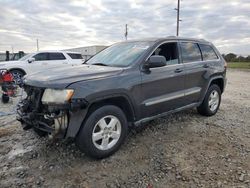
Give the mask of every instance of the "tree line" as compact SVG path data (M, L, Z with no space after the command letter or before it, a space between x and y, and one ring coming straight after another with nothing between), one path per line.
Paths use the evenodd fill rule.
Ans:
M239 55L239 56L233 53L229 53L227 54L222 54L222 55L227 62L250 62L250 55L246 56L246 57Z

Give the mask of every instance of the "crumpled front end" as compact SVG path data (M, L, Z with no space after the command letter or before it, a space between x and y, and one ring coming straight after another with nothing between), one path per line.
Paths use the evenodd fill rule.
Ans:
M72 117L73 121L77 117L74 117L74 111L78 111L84 105L76 105L74 99L71 103L63 104L55 104L57 105L52 104L48 105L49 104L42 104L42 98L45 88L33 87L34 86L23 85L24 89L27 95L25 99L24 99L18 104L17 111L18 117L17 115L17 120L21 122L23 129L26 130L33 128L38 131L46 133L52 138L62 138L66 137L67 132L70 123L73 126L74 122L69 123ZM80 127L80 125L76 125L76 127Z

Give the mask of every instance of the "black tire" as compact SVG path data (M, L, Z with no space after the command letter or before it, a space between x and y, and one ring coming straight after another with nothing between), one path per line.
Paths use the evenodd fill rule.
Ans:
M6 103L5 104L9 102L10 99L8 95L6 94L2 94L2 103Z
M10 71L13 76L14 80L17 84L20 84L20 80L25 74L23 71L15 69L14 69Z
M213 84L213 85L210 86L201 105L198 108L197 106L197 111L202 115L207 116L211 116L217 113L218 110L220 106L221 100L221 91L218 85ZM218 94L218 98L219 96L218 101L219 99L218 104L218 106L213 110L212 111L209 105L209 101L211 93L213 93L215 90Z
M44 136L48 135L48 133L39 129L38 129L35 127L33 127L34 132L40 137L46 137Z
M118 107L111 105L106 105L101 107L100 107L95 110L89 115L87 119L83 124L76 138L76 144L79 148L82 151L88 156L93 158L100 159L110 156L118 150L124 141L126 137L128 130L128 123L125 115L123 111ZM94 143L94 141L92 141L92 136L94 129L99 121L103 118L108 116L112 116L118 119L120 124L120 135L116 142L116 144L110 148L106 150L102 150L96 147ZM111 141L112 142L112 138L109 138Z

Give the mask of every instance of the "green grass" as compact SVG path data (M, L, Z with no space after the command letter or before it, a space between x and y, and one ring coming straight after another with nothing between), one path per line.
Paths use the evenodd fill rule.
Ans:
M229 62L228 64L228 68L233 68L246 69L250 69L250 62Z

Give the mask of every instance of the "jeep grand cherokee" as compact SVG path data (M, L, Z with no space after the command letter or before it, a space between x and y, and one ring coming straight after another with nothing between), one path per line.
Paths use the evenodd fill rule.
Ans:
M216 48L209 41L174 37L169 38L137 40L117 43L100 52L89 60L84 65L49 71L26 76L23 87L28 95L18 106L18 119L25 130L32 128L40 135L49 135L49 137L74 138L79 148L89 156L96 158L103 158L115 153L123 142L128 131L128 125L136 126L156 118L175 112L189 108L197 107L199 113L206 116L214 115L220 107L221 95L225 87L226 63Z

